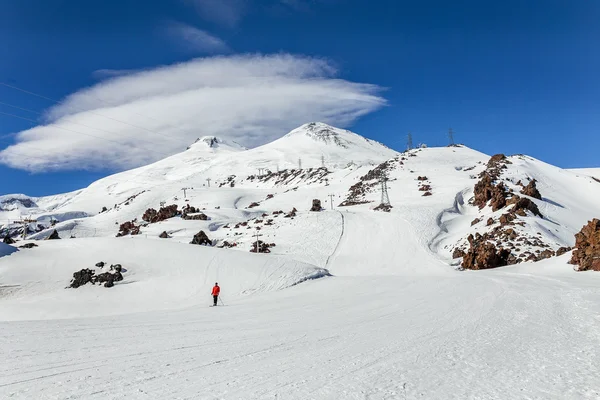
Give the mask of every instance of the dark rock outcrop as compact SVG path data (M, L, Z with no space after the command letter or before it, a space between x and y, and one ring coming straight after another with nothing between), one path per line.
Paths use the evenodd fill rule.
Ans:
M377 211L390 212L393 206L385 204L382 203L375 207L374 210Z
M73 279L70 284L70 288L77 288L84 285L88 283L93 283L92 280L95 276L95 271L88 269L83 269L73 274Z
M163 231L159 236L159 238L168 238L170 237L166 231Z
M464 250L458 247L456 247L453 252L452 254L452 258L455 259L460 258L465 256L466 254Z
M61 239L57 231L58 230L54 230L46 239L47 240L56 240Z
M556 252L556 256L560 256L572 250L572 248L570 247L560 247Z
M201 220L205 221L209 219L207 215L203 213L198 213L200 214L192 214L194 215L184 214L182 215L182 219L189 220Z
M526 210L528 210L535 215L543 218L543 217L537 206L533 201L528 198L523 198L519 197L516 201L510 212L521 216L526 216Z
M276 245L273 243L269 244L264 242L260 240L259 240L252 243L252 248L251 246L250 252L257 253L270 253L270 247L274 247Z
M119 230L119 231L116 236L120 237L128 235L136 235L140 234L140 226L136 225L134 221L128 221L120 225Z
M318 199L313 199L312 202L312 206L310 210L310 211L315 212L321 211L322 210L321 201Z
M487 236L483 236L477 233L475 237L473 235L469 235L468 240L470 247L464 256L462 264L463 268L476 270L494 268L508 265L508 259L510 255L510 250L501 248L497 248L494 244L489 242Z
M576 243L570 263L576 265L578 271L585 271L587 270L600 271L600 220L595 218L582 228L580 232L575 235Z
M212 242L208 237L204 231L200 231L200 232L195 235L194 234L193 240L189 243L191 244L212 246Z
M20 246L19 247L19 248L30 249L36 247L38 247L38 245L34 243L27 243L27 244Z
M526 187L525 185L521 191L521 195L522 194L535 198L542 201L542 197L539 191L536 186L536 181L534 178L533 181L532 179Z
M176 205L169 205L171 206L161 207L158 212L152 208L147 209L142 216L142 220L143 220L149 223L154 223L166 220L174 217L180 214Z
M3 242L5 244L11 245L16 243L8 234L4 237Z

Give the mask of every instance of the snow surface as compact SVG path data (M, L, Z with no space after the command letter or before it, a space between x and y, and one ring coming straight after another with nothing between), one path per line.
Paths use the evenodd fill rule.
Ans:
M571 253L541 261L485 271L456 271L451 249L470 233L489 229L470 222L476 217L497 216L487 207L480 211L469 204L474 184L490 157L466 147L426 148L400 154L352 133L322 124L309 124L262 148L246 150L229 143L202 139L182 153L150 165L104 178L75 193L34 199L41 213L74 216L55 225L63 240L42 241L52 230L41 231L17 243L34 242L40 246L0 257L0 359L0 398L27 399L600 399L600 297L598 272L575 272L568 262ZM514 156L501 178L514 190L517 182L536 178L543 200L534 200L545 218L526 216L524 230L554 247L573 244L573 236L588 219L600 216L600 183L580 172L563 170L526 156ZM143 226L139 236L115 238L120 223L140 218L147 208L159 208L161 203L200 207L209 220L185 220L179 217ZM87 285L77 289L65 289L74 271L93 267L99 261L124 265L124 279L111 288ZM393 207L390 213L372 211L381 199L377 180L362 179L376 164L389 160L389 196ZM364 204L339 208L356 182L365 183ZM202 229L216 245L235 243L237 247L220 249L187 244ZM276 243L270 254L249 253L257 232L266 243ZM210 286L219 281L225 306L211 307ZM427 176L433 196L423 197L417 176ZM286 174L258 177L258 168L276 171L277 165ZM308 212L313 199L322 200L323 212ZM284 217L294 206L298 210L294 218ZM303 171L297 171L298 158L302 158ZM165 230L169 239L157 238Z

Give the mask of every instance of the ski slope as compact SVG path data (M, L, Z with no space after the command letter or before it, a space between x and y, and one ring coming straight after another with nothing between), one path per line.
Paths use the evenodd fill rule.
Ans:
M57 399L74 398L97 399L408 399L427 398L460 399L503 398L597 399L600 395L599 339L600 313L599 275L588 274L574 275L552 265L540 268L531 266L474 273L455 273L445 276L334 277L308 282L282 291L263 293L241 299L228 295L228 283L223 281L225 307L210 308L207 291L205 303L172 311L151 311L123 316L1 323L1 346L0 397L15 399Z
M16 195L4 196L6 218L61 216L56 226L29 235L16 244L35 243L39 247L20 249L0 243L0 360L0 399L572 399L600 399L600 273L575 271L568 263L571 253L541 261L481 271L458 271L451 249L470 234L492 228L471 221L499 217L488 205L481 210L469 203L474 186L490 157L467 147L423 148L400 154L353 133L317 123L304 125L271 144L248 150L216 138L201 138L184 152L147 166L106 177L77 192L43 198ZM552 248L574 244L574 235L589 218L600 217L600 183L580 171L566 171L526 156L513 156L500 178L518 193L518 181L536 180L543 199L533 199L544 218L526 214L515 229L531 233ZM185 220L179 216L140 227L140 235L115 238L121 222L139 220L147 208L159 208L160 204L198 207L208 220ZM123 264L124 279L111 288L90 285L66 290L73 272L100 262ZM386 161L391 212L373 211L381 198L379 178L369 172ZM276 243L269 254L249 253L257 236L267 243ZM211 307L210 288L218 280L225 306ZM188 244L201 229L216 246L212 248ZM355 206L339 207L362 181ZM321 199L323 211L309 212L313 199ZM44 240L56 228L62 240ZM259 168L283 173L259 176ZM215 248L226 241L237 245L231 248ZM431 185L429 197L419 187Z

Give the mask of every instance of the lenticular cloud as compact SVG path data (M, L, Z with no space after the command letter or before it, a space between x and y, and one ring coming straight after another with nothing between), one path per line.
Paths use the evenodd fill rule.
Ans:
M337 79L335 68L325 60L289 55L247 55L195 59L187 62L119 75L72 94L46 112L43 124L16 134L16 143L0 151L0 162L11 167L37 172L57 170L119 170L143 165L183 150L199 136L212 135L234 140L248 147L254 147L274 140L300 124L311 121L321 121L345 127L358 118L379 108L385 103L378 86Z

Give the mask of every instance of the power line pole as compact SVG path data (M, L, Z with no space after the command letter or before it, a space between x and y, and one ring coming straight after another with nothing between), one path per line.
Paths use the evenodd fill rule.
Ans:
M187 199L186 192L188 190L194 189L190 187L185 187L180 190L183 190L184 194L184 199Z
M209 188L210 186L211 178L207 178L206 180L208 185Z
M411 150L413 147L413 140L411 132L409 130L407 137L407 150Z
M22 239L25 240L27 235L29 223L37 223L37 220L35 219L26 218L18 221L14 221L15 224L19 224L22 225L23 229L22 235Z
M263 235L261 235L260 236L259 231L257 228L256 231L256 235L255 233L256 238L255 247L256 253L259 253L259 237Z
M334 194L329 194L330 202L331 209L333 210L333 200Z
M298 165L300 171L302 168L302 161L300 157L298 160Z
M449 145L451 146L455 144L454 141L454 134L452 128L449 128L448 137L449 141Z
M390 206L390 202L388 192L387 184L388 178L384 175L382 175L380 179L381 189L381 203L379 204L386 206Z
M325 158L323 154L321 157L321 167L324 168L325 168Z

